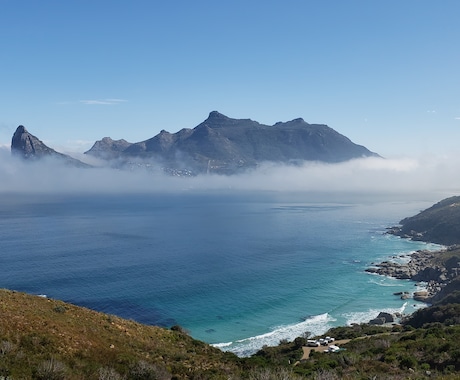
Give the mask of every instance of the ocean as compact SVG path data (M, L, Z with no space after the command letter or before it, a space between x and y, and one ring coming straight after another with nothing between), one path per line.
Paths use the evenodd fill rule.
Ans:
M410 300L402 300L393 292L418 290L416 284L366 273L365 268L384 260L407 260L407 254L419 249L437 249L435 245L409 241L385 234L385 228L397 224L399 220L432 205L426 202L410 202L321 199L306 194L266 193L251 193L224 191L204 192L184 191L171 194L39 195L3 194L0 201L0 265L2 269L0 287L54 298L148 324L164 326L180 325L194 337L242 356L250 355L265 345L277 345L281 339L291 340L307 331L314 335L323 333L330 327L370 321L381 311L411 313L424 304Z

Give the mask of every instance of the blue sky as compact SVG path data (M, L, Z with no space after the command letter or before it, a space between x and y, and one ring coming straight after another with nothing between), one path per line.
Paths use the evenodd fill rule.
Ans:
M136 142L151 138L163 129L174 133L183 128L194 128L214 109L234 118L250 118L269 125L301 117L311 123L324 123L358 143L384 156L439 154L456 151L460 137L460 1L392 0L380 1L358 0L213 1L97 0L64 1L60 0L0 0L1 69L0 74L0 145L9 145L15 128L20 124L56 150L82 152L90 148L95 141L106 136Z

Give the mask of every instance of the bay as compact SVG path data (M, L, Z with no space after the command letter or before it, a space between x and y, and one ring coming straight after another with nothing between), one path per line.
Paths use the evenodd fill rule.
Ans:
M248 355L265 345L275 345L282 339L293 339L306 331L319 335L333 326L369 321L381 310L409 313L424 305L413 301L403 301L392 294L397 291L416 291L413 283L367 274L364 270L372 264L390 258L403 261L407 254L418 249L434 249L438 246L400 239L384 233L386 228L430 205L426 202L325 199L308 194L221 192L183 192L169 194L37 195L4 194L0 201L1 287L44 295L149 324L169 327L178 323L194 337L241 355Z

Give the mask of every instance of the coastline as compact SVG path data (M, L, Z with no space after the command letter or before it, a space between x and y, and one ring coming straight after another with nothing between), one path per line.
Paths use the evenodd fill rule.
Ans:
M400 263L388 260L375 264L365 270L366 272L402 280L411 280L417 285L423 285L424 290L415 291L411 298L411 292L405 292L395 293L395 295L400 295L402 299L412 299L428 304L432 304L440 300L446 295L444 291L447 285L460 275L460 246L455 245L444 247L438 250L419 250L409 255L404 255L410 259L407 263ZM394 235L391 228L387 233ZM398 258L405 258L401 256Z
M445 303L460 303L460 210L459 205L460 197L454 196L445 199L422 211L414 216L406 218L400 221L400 225L387 228L387 234L396 236L405 240L424 242L428 244L441 244L440 249L434 250L423 250L417 251L410 255L407 263L399 263L395 260L385 261L366 269L367 272L399 279L411 280L422 286L424 290L413 293L413 298L426 304L437 305ZM411 298L411 292L402 292L401 297Z

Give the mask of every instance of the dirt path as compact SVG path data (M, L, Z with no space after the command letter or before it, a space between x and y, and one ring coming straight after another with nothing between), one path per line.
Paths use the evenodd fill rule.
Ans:
M320 352L325 352L328 348L328 346L310 347L305 346L301 348L303 349L303 355L301 359L301 360L305 360L309 358L310 353L312 350ZM342 345L349 342L351 340L349 339L346 339L342 340L338 340L331 343L331 345L335 345L340 347Z

